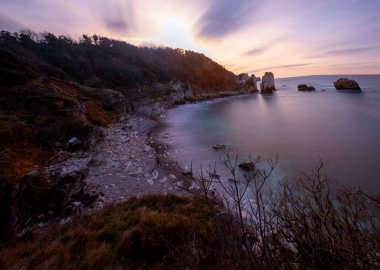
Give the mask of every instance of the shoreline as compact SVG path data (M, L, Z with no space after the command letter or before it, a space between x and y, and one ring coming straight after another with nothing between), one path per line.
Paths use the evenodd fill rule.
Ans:
M154 117L136 113L120 115L118 119L108 127L99 129L104 135L101 141L91 148L84 151L70 153L67 159L43 168L46 173L58 172L62 175L69 175L76 172L83 171L87 172L84 182L83 189L86 194L93 194L97 199L88 206L77 200L70 202L74 213L91 213L100 210L106 206L127 201L131 198L149 194L165 194L190 195L186 190L192 186L192 176L183 174L184 170L170 156L168 152L169 146L161 140L170 135L162 133L166 126L161 119L166 112L178 106L206 102L214 102L250 94L244 93L197 100L180 104L175 104L167 108L158 116Z

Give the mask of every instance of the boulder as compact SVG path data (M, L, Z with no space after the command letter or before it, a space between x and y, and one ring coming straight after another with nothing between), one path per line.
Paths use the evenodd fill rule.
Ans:
M266 72L264 76L263 76L261 81L260 88L262 94L268 94L273 93L274 90L276 90L275 85L274 76L272 72Z
M361 90L360 86L359 85L355 80L351 80L346 78L341 78L334 82L334 85L337 90Z
M305 84L300 84L302 85L298 85L298 91L315 91L315 88L312 86L308 86Z

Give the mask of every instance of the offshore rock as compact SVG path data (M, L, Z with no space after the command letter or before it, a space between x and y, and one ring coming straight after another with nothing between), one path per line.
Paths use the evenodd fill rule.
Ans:
M315 91L315 88L312 86L308 86L305 84L300 84L302 85L298 85L298 91Z
M237 80L236 81L241 87L244 91L252 92L256 92L258 91L257 84L258 80L254 74L253 73L250 77L247 73L242 73L237 76Z
M346 78L341 78L334 82L334 85L337 90L361 90L360 86L359 85L355 80L351 80Z
M246 73L242 73L238 75L237 78L237 83L242 84L243 84L247 83L249 79L249 75Z
M264 76L263 76L261 81L260 88L262 94L269 94L273 93L274 90L276 90L275 85L274 76L272 72L266 72Z

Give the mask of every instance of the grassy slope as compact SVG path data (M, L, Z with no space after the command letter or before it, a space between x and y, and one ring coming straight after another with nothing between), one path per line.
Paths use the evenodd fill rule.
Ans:
M116 114L103 108L99 100L86 94L79 85L55 80L33 80L21 86L11 86L0 87L0 138L1 160L0 164L1 172L0 178L13 182L19 176L26 173L35 167L39 166L47 159L56 152L55 142L64 142L74 135L85 140L96 126L106 126ZM86 108L86 114L82 116L77 112L80 104Z
M52 225L41 235L34 235L10 244L0 252L0 269L117 269L116 267L130 267L134 269L149 268L162 269L163 267L180 269L185 266L193 268L222 265L222 261L216 259L218 250L221 246L220 240L209 237L215 229L215 224L223 221L215 208L209 207L205 201L198 197L179 197L172 195L158 196L152 195L136 199L132 199L125 203L108 207L99 213L79 218L64 226ZM204 247L205 249L201 251L204 256L200 259L194 252L195 243L198 249Z

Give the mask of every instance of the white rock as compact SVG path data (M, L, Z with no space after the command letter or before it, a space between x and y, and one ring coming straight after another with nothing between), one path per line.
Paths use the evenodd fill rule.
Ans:
M148 179L147 181L149 185L153 186L154 184L154 183L152 179Z
M152 172L152 177L153 179L157 179L159 175L159 174L156 170Z
M169 178L172 179L176 179L176 176L173 174L169 174Z
M78 207L81 205L81 202L75 201L71 204L73 204L73 206Z
M161 183L164 183L168 180L167 177L164 177L158 181Z

